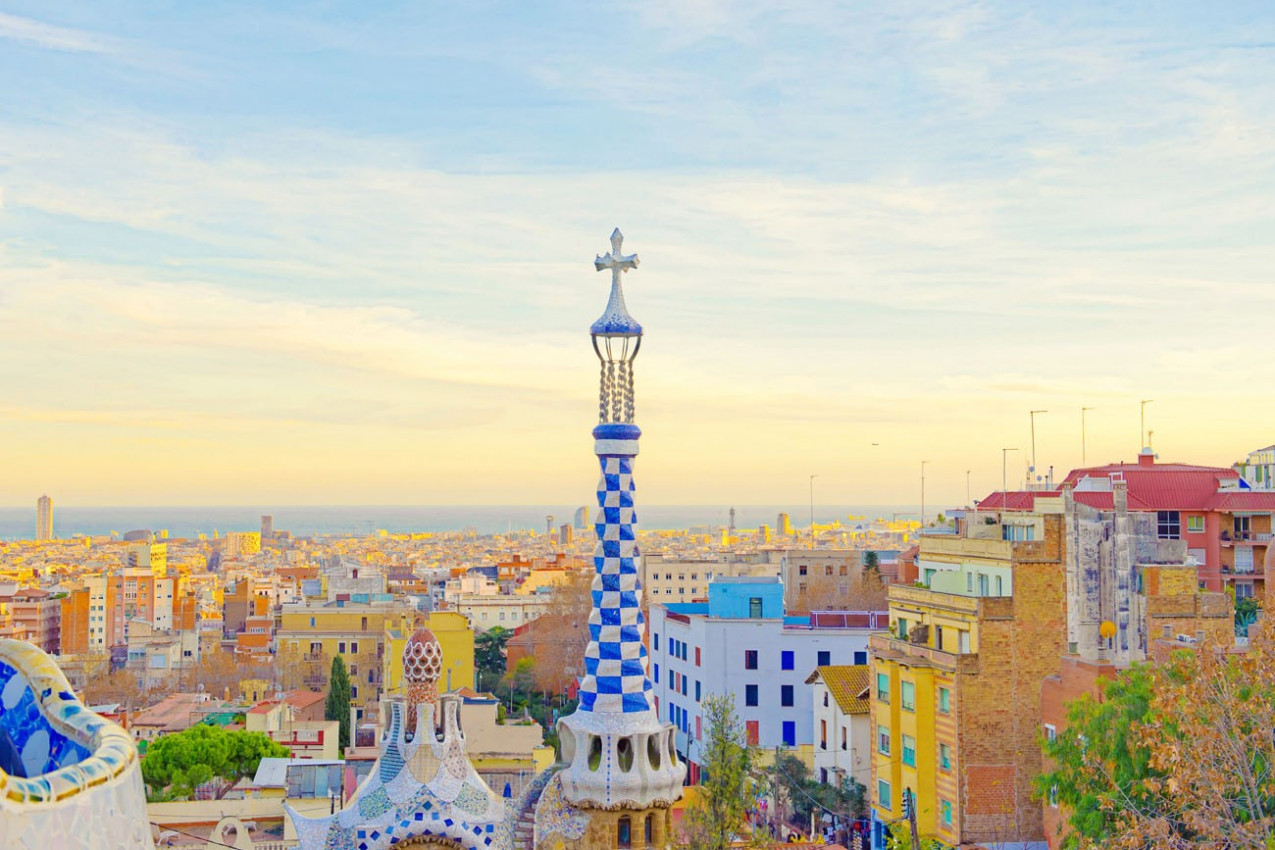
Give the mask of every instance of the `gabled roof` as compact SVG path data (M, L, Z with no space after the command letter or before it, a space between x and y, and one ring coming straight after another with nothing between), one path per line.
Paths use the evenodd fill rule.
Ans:
M851 715L867 714L869 710L869 701L867 694L869 683L869 667L865 665L818 666L806 681L809 685L817 679L821 679L844 714Z

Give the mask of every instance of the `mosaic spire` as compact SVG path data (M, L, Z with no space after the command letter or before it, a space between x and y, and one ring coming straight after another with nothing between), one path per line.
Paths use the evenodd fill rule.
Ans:
M577 712L562 720L565 797L574 804L614 807L665 805L679 798L685 766L677 759L671 724L660 722L652 694L645 640L646 627L641 607L633 467L641 431L634 422L633 363L641 346L642 326L629 314L622 291L622 274L638 266L638 256L622 252L623 236L617 228L611 236L611 251L594 259L595 270L612 272L611 292L605 312L590 328L593 347L601 365L598 425L593 429L594 447L602 471L596 493L599 507L588 643Z

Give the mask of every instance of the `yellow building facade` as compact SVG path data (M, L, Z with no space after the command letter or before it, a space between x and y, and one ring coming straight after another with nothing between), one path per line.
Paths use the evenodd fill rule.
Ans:
M420 624L434 632L443 648L444 681L449 690L474 686L474 653L473 630L464 616L453 612L437 612L427 615L399 607L355 603L336 605L284 605L276 635L276 654L280 669L291 685L325 690L334 656L343 658L351 684L351 703L358 719L377 716L382 695L402 692L402 651L407 639Z
M1020 541L941 535L922 536L917 566L928 587L894 585L889 588L890 632L871 638L872 784L868 790L878 831L904 817L904 793L913 795L920 834L947 846L1044 841L1039 802L1032 800L1031 778L1040 770L1039 727L1041 682L1057 670L1065 645L1066 621L1065 582L1062 560L1062 516L1043 517L1039 539Z

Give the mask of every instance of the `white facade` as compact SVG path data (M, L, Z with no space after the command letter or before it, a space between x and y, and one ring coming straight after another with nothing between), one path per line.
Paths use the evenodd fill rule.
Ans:
M704 735L701 707L703 698L711 694L733 695L737 714L747 733L750 743L763 748L807 746L814 742L812 689L805 682L817 666L867 664L869 628L812 628L807 625L785 625L782 618L759 619L711 618L706 613L682 614L662 604L652 604L650 611L651 674L660 717L675 723L678 749L689 761L698 763L698 752L693 746L688 754L688 738L699 742Z
M841 692L833 693L821 672L830 668L820 668L809 678L812 690L814 749L814 778L825 784L837 786L846 780L852 780L866 787L871 785L870 718L867 701L863 700L862 708L851 703L855 695L844 693L844 681L838 682ZM864 688L868 685L870 667L853 668L862 671L861 677ZM831 668L843 674L847 668Z
M507 629L512 629L536 619L544 613L551 600L548 594L539 594L526 596L510 595L478 595L458 597L454 602L455 610L467 617L471 625L477 630L485 631L498 626Z

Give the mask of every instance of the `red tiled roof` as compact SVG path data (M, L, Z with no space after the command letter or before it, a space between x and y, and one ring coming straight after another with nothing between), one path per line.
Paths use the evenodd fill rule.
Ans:
M1114 464L1072 470L1063 481L1063 485L1071 484L1076 502L1101 510L1112 510L1113 494L1108 490L1085 490L1085 480L1100 481L1105 487L1109 481L1122 480L1126 483L1129 509L1134 511L1181 510L1196 511L1275 510L1275 493L1234 490L1219 492L1222 485L1238 481L1239 477L1231 468L1196 466L1181 464ZM1006 494L994 491L978 503L979 510L1029 511L1034 509L1036 497L1057 497L1061 489L1050 491L1012 491Z
M306 690L296 690L288 692L285 697L286 702L293 707L303 709L326 699L325 694Z

